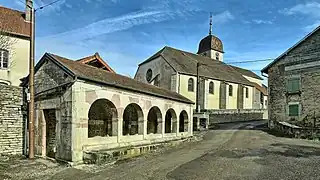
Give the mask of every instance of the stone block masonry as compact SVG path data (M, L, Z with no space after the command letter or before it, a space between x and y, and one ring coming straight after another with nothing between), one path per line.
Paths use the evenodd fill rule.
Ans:
M22 88L13 86L4 85L0 84L0 154L11 155L17 155L22 154L23 148L23 138L24 126L22 110L23 100L23 94Z

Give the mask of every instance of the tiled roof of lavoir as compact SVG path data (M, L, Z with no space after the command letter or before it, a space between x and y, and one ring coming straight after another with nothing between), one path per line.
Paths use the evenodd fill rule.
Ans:
M57 55L46 53L49 57L57 62L65 68L74 74L77 78L90 81L115 87L141 93L155 96L167 99L169 99L186 103L193 104L193 102L185 97L175 92L144 83L135 80L131 78L114 73L110 72L76 61L71 60Z

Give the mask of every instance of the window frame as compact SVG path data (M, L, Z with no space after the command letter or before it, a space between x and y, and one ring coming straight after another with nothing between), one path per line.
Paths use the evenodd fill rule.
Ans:
M0 49L0 69L9 69L9 63L10 59L9 61L10 58L9 51L5 49ZM6 67L4 67L4 53L7 53L7 56Z
M249 98L249 88L247 87L245 87L245 98Z
M287 78L286 83L286 92L289 93L299 93L301 90L301 77L296 76L292 76L292 77ZM293 82L296 81L298 82L298 87L299 88L295 89L294 88Z
M192 77L188 79L188 88L187 86L188 92L194 92L194 80Z
M230 83L228 86L229 86L228 89L228 93L231 98L233 95L233 87ZM231 87L231 92L230 90Z
M291 102L287 104L287 115L290 117L300 117L301 113L301 104L298 102ZM297 115L294 114L293 116L291 112L290 114L290 106L299 106L297 107L298 109Z
M215 82L211 81L209 83L209 94L214 94L214 83ZM212 84L212 88L211 86Z

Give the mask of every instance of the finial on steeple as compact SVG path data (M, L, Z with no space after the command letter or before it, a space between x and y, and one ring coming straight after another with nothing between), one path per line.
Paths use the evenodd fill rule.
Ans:
M210 12L210 24L209 35L213 34L212 33L212 12Z

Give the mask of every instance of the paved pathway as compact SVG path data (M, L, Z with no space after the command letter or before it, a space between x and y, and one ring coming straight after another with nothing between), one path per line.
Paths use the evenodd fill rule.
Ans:
M43 179L66 179L78 180L82 179L103 180L107 179L132 180L148 180L152 179L159 180L207 180L215 179L219 180L228 179L233 180L242 179L246 180L255 179L260 180L267 179L274 180L281 179L285 180L304 179L309 180L316 179L320 179L320 143L312 141L276 137L258 129L254 128L260 122L246 123L224 125L218 130L209 131L205 136L203 141L190 143L168 150L163 153L152 154L144 156L110 166L85 166L74 168L63 168L59 166L46 169L36 175L17 176L18 178Z

